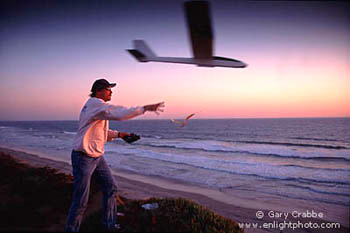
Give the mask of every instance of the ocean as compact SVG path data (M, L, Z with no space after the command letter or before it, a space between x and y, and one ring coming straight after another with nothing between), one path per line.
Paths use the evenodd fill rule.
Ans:
M140 140L132 144L128 144L119 139L105 145L105 157L112 169L120 169L140 174L174 179L191 184L218 190L234 196L240 193L248 194L251 199L261 199L268 202L268 198L282 202L298 203L299 200L310 204L310 208L316 206L327 208L334 208L334 212L340 209L344 211L349 208L350 196L350 118L300 118L284 119L191 119L183 129L169 120L132 120L120 122L110 121L110 128L126 132L133 132L141 136ZM1 121L0 126L0 145L5 147L21 149L45 154L50 158L58 160L69 161L73 138L77 129L78 121L22 121L7 122Z

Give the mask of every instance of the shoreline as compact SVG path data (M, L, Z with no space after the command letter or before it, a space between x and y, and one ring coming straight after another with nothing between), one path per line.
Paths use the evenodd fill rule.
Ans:
M265 200L253 200L248 203L242 203L241 199L229 196L219 190L210 189L206 187L202 187L185 183L180 181L167 179L153 176L147 176L126 171L112 169L117 183L119 196L120 195L130 199L146 199L151 197L166 198L185 198L196 202L201 205L209 208L213 210L218 214L231 219L238 223L255 223L262 224L272 222L272 220L277 220L282 223L284 219L272 219L266 216L260 220L256 218L257 211L264 210ZM60 160L54 160L45 156L40 156L26 150L8 148L1 145L0 151L10 155L24 163L37 167L42 167L46 166L57 169L60 172L71 174L72 170L70 162ZM245 228L245 232L279 232L279 229L249 229ZM335 222L325 219L312 219L313 222L320 223ZM310 232L309 229L299 229L289 230L292 232ZM335 229L331 232L348 232L343 226L342 230L334 231ZM307 219L297 219L299 220L307 223ZM294 205L289 208L295 208ZM347 224L343 222L342 225ZM279 210L273 210L276 212Z

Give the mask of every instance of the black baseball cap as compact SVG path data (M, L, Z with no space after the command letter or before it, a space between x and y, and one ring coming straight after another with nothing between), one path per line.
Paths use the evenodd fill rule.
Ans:
M96 80L93 84L92 89L91 87L91 92L95 92L104 88L111 88L116 86L116 83L110 83L105 79L100 79Z

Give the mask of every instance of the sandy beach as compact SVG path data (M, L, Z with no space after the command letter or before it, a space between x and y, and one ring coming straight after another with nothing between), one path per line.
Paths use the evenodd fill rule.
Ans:
M280 232L280 229L276 229L276 224L283 222L283 218L275 218L276 222L271 221L271 216L266 216L260 219L256 217L258 211L264 210L264 201L258 200L253 200L248 203L242 203L239 198L235 199L232 198L228 199L226 195L218 190L212 190L205 187L200 187L185 183L173 180L150 176L144 176L120 170L114 171L119 190L119 195L123 196L130 199L146 199L152 197L164 198L169 197L176 198L180 197L192 200L215 211L217 213L223 216L228 217L239 223L259 224L259 227L252 229L245 229L245 232ZM69 162L57 161L16 149L0 147L0 151L9 154L13 157L23 162L36 167L42 167L46 166L57 169L61 172L71 175L71 165ZM311 229L302 229L300 227L293 229L287 229L282 232L320 232L319 230ZM343 227L340 229L326 229L321 232L347 232L348 228ZM313 218L311 222L319 224L329 223L329 221ZM311 220L306 218L299 218L297 220L306 223ZM271 223L269 229L265 229L261 226L265 223ZM291 220L295 222L297 219ZM346 223L341 224L346 226Z

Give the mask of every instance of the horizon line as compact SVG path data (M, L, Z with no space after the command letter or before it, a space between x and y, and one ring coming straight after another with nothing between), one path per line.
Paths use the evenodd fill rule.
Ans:
M327 116L323 117L324 116L320 117L235 117L212 118L192 118L191 121L196 120L230 120L259 119L333 119L346 118L350 118L350 116L335 116L337 117L331 116L332 117ZM73 119L66 120L60 119L51 120L47 119L46 120L42 119L37 119L35 120L0 120L0 122L21 122L28 121L26 122L33 121L80 121L77 119L73 120ZM181 118L163 118L159 119L153 118L147 118L143 119L130 119L126 121L133 121L152 120L164 120L179 119L183 119ZM109 120L112 121L117 121L119 120ZM125 121L118 121L120 122L124 122Z

